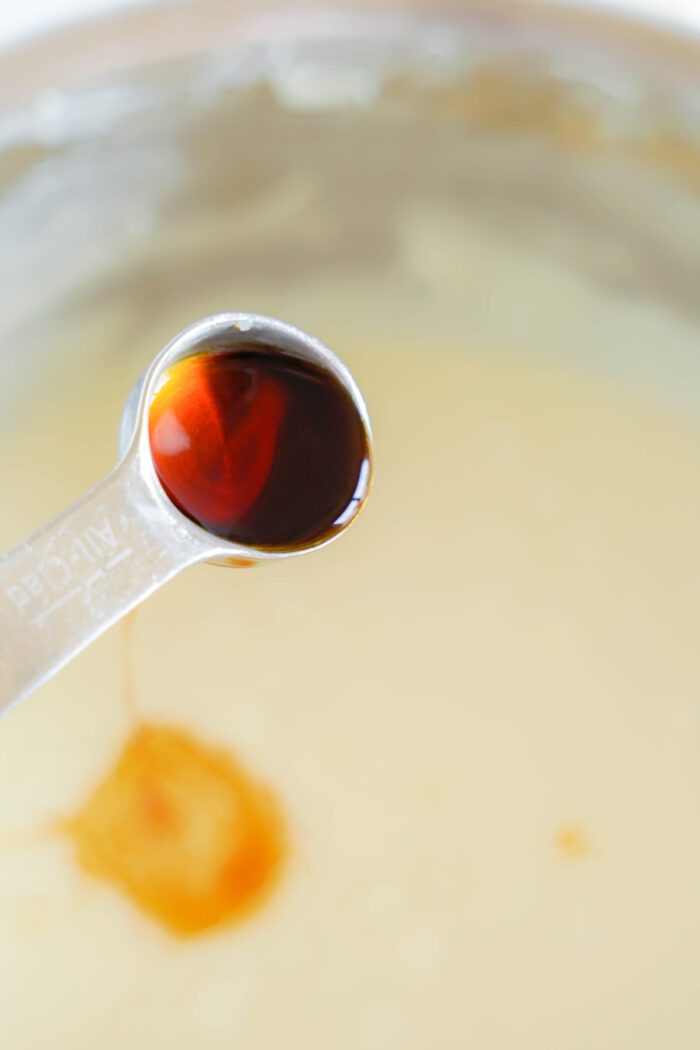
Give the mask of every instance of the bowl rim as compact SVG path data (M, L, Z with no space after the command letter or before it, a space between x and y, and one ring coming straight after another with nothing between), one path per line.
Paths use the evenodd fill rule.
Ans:
M31 103L36 96L49 90L75 90L113 75L162 62L230 53L236 46L269 37L279 40L353 36L371 26L389 28L403 22L470 25L512 41L515 48L542 44L550 50L573 45L632 59L649 69L661 69L678 79L700 80L700 31L689 19L687 25L635 11L612 0L604 8L583 6L583 0L380 0L341 0L337 3L318 0L283 5L280 0L197 0L196 4L186 2L148 3L105 12L39 31L0 46L3 68L3 94L0 100L0 118Z

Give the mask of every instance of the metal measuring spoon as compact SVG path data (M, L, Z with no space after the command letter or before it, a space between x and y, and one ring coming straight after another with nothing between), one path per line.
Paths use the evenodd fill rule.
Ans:
M195 353L228 351L257 344L312 364L333 376L349 395L365 433L368 449L371 453L371 431L366 405L349 371L323 344L287 323L252 314L230 313L208 317L184 329L160 352L128 398L122 416L119 435L121 461L114 471L91 491L31 537L0 558L0 713L29 694L110 626L181 570L198 562L264 561L288 557L324 546L349 525L361 508L369 487L370 463L368 457L350 505L338 521L334 533L298 548L258 549L214 536L182 513L163 490L154 466L149 439L149 409L160 378L170 365Z

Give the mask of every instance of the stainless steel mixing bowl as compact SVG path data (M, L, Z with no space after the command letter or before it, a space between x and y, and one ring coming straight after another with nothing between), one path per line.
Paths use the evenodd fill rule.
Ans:
M3 96L0 102L0 233L1 237L0 392L7 410L19 405L29 383L76 366L87 344L100 354L134 353L136 364L146 359L141 333L156 347L193 314L232 305L259 309L284 304L278 293L330 273L386 272L396 261L401 210L421 197L442 201L479 225L500 228L531 251L585 271L613 295L655 298L694 324L698 316L700 161L697 124L700 51L695 41L645 25L561 6L514 3L419 4L283 7L206 2L131 11L28 42L3 56ZM653 375L688 398L695 364L667 346L661 371L656 351L620 346L614 366ZM477 307L485 329L519 325L504 286L489 318L483 290L465 287L465 308ZM431 302L406 288L406 308L429 331ZM101 309L119 320L91 330ZM314 325L313 308L296 320Z
M116 420L132 382L159 347L193 318L226 309L281 316L317 335L345 358L366 390L377 432L377 503L396 490L382 459L392 423L382 370L383 348L424 348L426 376L432 349L538 363L546 372L599 373L695 425L700 409L700 45L694 38L617 15L595 15L569 4L534 5L496 0L302 6L204 1L131 10L29 41L3 54L0 111L0 493L0 544L8 547L91 485L113 463ZM611 964L614 988L603 987L584 914L574 933L584 961L563 973L566 1002L548 1003L549 980L560 975L558 931L548 941L550 968L530 973L528 943L515 930L508 959L488 955L488 936L504 932L497 907L480 927L479 899L463 896L485 941L464 947L465 993L411 995L415 1024L394 1001L355 1038L352 1026L374 983L374 953L361 944L397 916L397 899L373 884L361 922L353 913L363 889L352 886L338 904L319 876L327 925L294 897L253 927L179 951L128 909L107 912L80 879L63 843L11 853L56 797L56 810L79 802L112 759L125 728L115 713L119 658L109 639L61 682L52 683L1 728L0 868L0 1043L9 1050L41 1050L45 1045L126 1047L166 1045L280 1045L261 1034L288 1016L274 995L299 993L300 1045L345 1048L443 1046L533 1050L687 1050L698 1045L696 910L666 932L648 893L637 939L624 941L634 970ZM303 836L307 811L335 834L334 762L350 770L338 789L347 807L364 755L387 754L385 775L361 772L380 787L401 755L402 731L383 710L396 689L392 668L380 660L382 595L366 580L342 668L375 661L361 688L370 730L357 754L341 751L354 697L313 708L337 757L311 746L303 762L281 744L275 758L297 795ZM167 718L197 717L200 731L254 747L262 707L290 740L304 717L274 691L280 667L271 659L249 673L250 697L229 718L224 673L208 665L202 673L214 698L183 699ZM399 559L390 582L410 609L410 561L440 556L440 500L421 543L402 549L400 523L381 555L358 526L358 558ZM145 671L146 707L196 673L154 613L151 645L166 666ZM385 817L374 815L378 864L391 862L389 844L422 841L395 791ZM429 934L411 929L400 943L406 983L428 974L439 953ZM268 1008L241 1022L253 948L270 971ZM459 769L458 739L422 727L419 706L401 715L451 769ZM348 984L334 983L334 916L344 914L356 955ZM268 626L253 584L242 583L251 624L237 612L236 642ZM421 636L419 622L393 643L408 687ZM291 637L303 614L280 582L279 638ZM438 665L448 646L465 646L457 625L447 621L435 643ZM439 617L440 589L428 587L415 617ZM303 689L311 667L289 651L290 679ZM191 608L180 594L183 623L195 632L201 620L193 590ZM322 1003L305 975L312 960L328 982ZM651 920L665 954L646 958L644 931ZM102 681L114 703L80 695L84 681ZM436 857L426 847L412 876L417 888ZM73 745L87 760L75 777L64 755ZM451 901L456 876L448 870L433 879ZM438 398L415 419L428 428L442 410ZM339 833L333 841L350 867L355 854ZM506 871L500 884L507 901L519 872ZM629 888L616 884L610 898L622 908ZM152 979L139 999L137 963ZM566 1031L557 1019L570 1001L574 1014ZM648 1013L637 990L657 989ZM564 833L564 848L577 853L576 831ZM489 996L469 994L486 973ZM109 1010L92 1002L96 981ZM685 638L693 624L670 624ZM603 655L614 665L615 639ZM321 633L333 616L314 621Z

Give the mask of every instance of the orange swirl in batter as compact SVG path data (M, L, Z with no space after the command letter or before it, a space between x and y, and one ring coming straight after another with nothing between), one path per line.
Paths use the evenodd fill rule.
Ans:
M261 903L278 879L286 853L284 826L279 807L269 790L250 776L231 755L202 743L184 731L166 726L145 725L137 729L126 743L116 763L68 826L82 869L113 884L133 900L135 904L174 933L188 936L245 917Z

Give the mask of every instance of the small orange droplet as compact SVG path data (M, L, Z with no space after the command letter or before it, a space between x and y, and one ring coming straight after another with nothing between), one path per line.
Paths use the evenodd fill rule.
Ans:
M78 860L85 871L109 882L172 932L188 936L245 917L261 902L279 878L286 847L281 811L269 790L252 778L232 756L205 744L181 730L165 726L142 726L129 738L112 769L77 814L65 826L76 845Z
M251 568L255 567L257 563L252 559L241 557L232 557L227 559L225 563L228 567L241 568Z
M585 831L580 826L574 825L561 827L555 834L555 844L560 853L568 859L578 859L591 855L591 846Z

